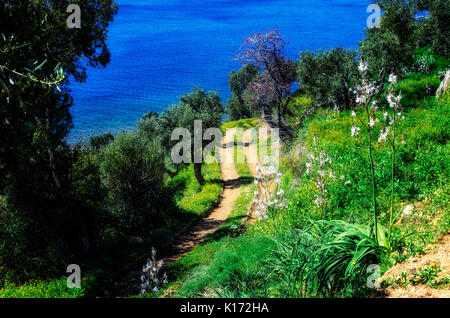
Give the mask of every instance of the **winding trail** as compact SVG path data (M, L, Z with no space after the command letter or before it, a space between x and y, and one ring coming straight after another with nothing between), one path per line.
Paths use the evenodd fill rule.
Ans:
M239 176L234 163L234 139L235 129L229 129L223 138L222 143L222 148L219 150L221 158L221 162L220 167L224 188L219 200L219 205L208 215L195 223L184 231L177 235L175 237L169 246L164 249L158 250L158 256L160 256L166 266L181 258L203 242L206 237L216 231L228 217L232 211L234 203L240 194L240 187ZM126 297L134 294L138 294L140 282L139 281L141 266L131 272L121 280L115 283L110 295L114 297Z
M178 236L174 241L171 250L170 256L163 258L165 265L169 264L179 259L191 251L197 246L209 235L215 232L229 216L232 211L234 203L240 194L240 190L239 175L234 164L234 130L228 130L222 141L222 149L220 149L221 161L220 167L224 186L219 205L207 216L194 225L187 231Z

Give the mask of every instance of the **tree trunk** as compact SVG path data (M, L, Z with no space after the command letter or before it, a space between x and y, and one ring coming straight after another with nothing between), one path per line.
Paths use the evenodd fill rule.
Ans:
M202 175L201 168L202 170L202 163L194 163L194 168L195 176L200 185L204 185L206 183Z
M263 118L266 122L271 128L275 128L275 123L273 122L273 118L272 109L269 107L264 107L262 111Z

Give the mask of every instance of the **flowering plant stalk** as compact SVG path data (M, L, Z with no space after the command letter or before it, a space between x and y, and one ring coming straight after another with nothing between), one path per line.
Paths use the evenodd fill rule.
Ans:
M378 240L377 209L376 188L375 170L373 156L373 147L372 143L373 141L375 124L379 122L375 113L378 109L379 94L379 90L376 82L370 82L367 71L368 69L368 65L362 58L359 65L359 70L362 75L362 83L356 86L354 92L356 95L356 107L352 112L352 116L356 118L362 126L367 132L369 139L369 157L372 185L373 224L373 232L376 240ZM356 126L355 123L352 123L351 134L353 136L358 136L360 131L360 127ZM362 110L362 116L357 113L361 108Z
M155 295L159 292L162 287L168 283L167 277L166 273L160 274L160 271L163 265L163 260L156 261L156 250L152 246L152 252L151 256L147 261L146 265L144 265L142 271L140 279L141 279L141 289L140 293L143 294L149 290Z
M334 179L334 174L331 165L332 161L329 155L322 150L324 149L319 149L317 142L317 138L314 134L313 140L314 144L314 148L308 151L306 165L306 173L316 180L315 184L318 191L318 193L316 196L315 204L321 209L323 218L326 218L326 207L328 202L327 195L328 189L327 191L326 184L332 179Z
M390 89L387 94L387 100L390 108L384 111L381 121L377 116L378 105L380 93L376 83L369 81L367 72L368 66L362 58L359 68L363 78L362 84L357 86L355 90L356 98L356 103L359 109L363 109L364 115L362 118L357 112L358 109L353 110L352 114L367 131L369 138L369 155L372 184L373 210L373 232L376 240L378 240L377 209L375 170L373 156L373 142L375 135L375 128L382 123L382 127L378 139L379 144L388 141L392 149L391 168L391 200L388 236L388 242L390 242L393 222L394 179L395 169L395 157L397 148L396 137L396 124L399 119L404 119L403 111L399 109L401 98L401 93L397 96L394 95L393 88L397 81L397 77L391 73L389 77ZM358 136L360 129L353 122L351 132L352 136ZM404 137L402 134L402 143L404 143Z
M383 128L378 141L381 142L388 140L392 151L391 162L391 187L390 210L388 234L388 241L390 241L393 223L394 223L393 211L394 199L394 188L395 170L396 152L398 148L396 138L398 137L396 133L396 123L400 120L404 119L403 113L403 109L400 109L401 93L397 96L394 95L393 90L394 87L397 82L397 77L392 73L389 77L389 82L391 86L389 91L387 95L387 99L389 106L390 110L386 110L383 116L385 121L387 122ZM400 144L404 144L404 134L402 134Z
M274 217L275 212L286 208L285 197L285 191L280 187L282 175L275 167L271 166L265 171L258 165L256 165L257 175L254 181L257 188L255 192L254 204L256 205L256 209L255 213L258 217L259 220L266 219L270 217Z

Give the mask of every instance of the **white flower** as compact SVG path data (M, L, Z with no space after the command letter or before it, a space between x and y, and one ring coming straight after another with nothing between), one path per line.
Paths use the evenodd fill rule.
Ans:
M310 162L306 162L306 164L305 164L307 169L306 172L307 173L309 173L310 169L312 165Z
M385 141L388 135L389 129L389 127L383 127L383 128L378 139L378 142L381 143Z
M359 65L358 68L360 72L366 72L368 69L368 64L364 62L361 60Z
M397 76L393 74L390 74L389 78L389 82L394 85L395 84L397 83Z
M354 111L352 111L351 114L354 118L356 116L356 112Z
M371 118L368 124L369 124L370 127L373 127L375 124L375 122L373 118Z
M366 99L365 98L364 96L358 96L356 99L356 103L359 104L365 104Z
M377 102L375 101L372 102L371 110L375 112L376 111L378 110Z
M274 166L270 166L267 171L267 174L270 175L274 175L278 173L275 167Z
M352 125L351 132L351 136L357 136L359 134L360 128L354 125Z

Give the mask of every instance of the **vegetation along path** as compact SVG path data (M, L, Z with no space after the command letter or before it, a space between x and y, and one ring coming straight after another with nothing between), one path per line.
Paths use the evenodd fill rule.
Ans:
M218 206L214 209L204 218L195 223L187 229L175 237L171 245L166 249L158 252L166 266L179 259L191 251L197 246L200 245L207 236L215 232L225 221L232 211L234 203L240 193L240 188L239 175L236 169L233 158L234 156L234 139L235 129L229 129L223 138L222 143L222 148L220 149L221 163L220 165L222 178L224 184L224 188ZM137 293L139 287L140 267L130 273L115 285L112 295L118 297L125 297L129 295Z

